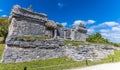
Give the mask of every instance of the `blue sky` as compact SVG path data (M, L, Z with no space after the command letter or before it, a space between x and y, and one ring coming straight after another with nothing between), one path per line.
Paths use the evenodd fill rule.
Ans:
M120 42L120 0L0 0L0 16L3 17L9 16L12 6L17 4L20 5L22 7L27 8L31 4L34 11L41 13L43 13L47 14L49 19L53 20L57 23L60 23L64 25L64 26L69 28L80 23L80 22L84 23L87 27L88 31L88 34L94 33L100 31L103 37L109 39L111 41L116 42Z

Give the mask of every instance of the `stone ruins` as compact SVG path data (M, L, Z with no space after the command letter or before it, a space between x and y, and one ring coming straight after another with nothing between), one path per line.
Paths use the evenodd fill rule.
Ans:
M46 36L54 38L68 39L81 41L85 41L86 39L86 35L87 29L85 27L75 26L75 27L71 29L67 28L57 27L57 25L53 20L49 20L47 19L47 15L42 13L41 15L41 13L37 13L32 11L28 9L22 8L19 6L17 5L13 7L11 14L9 20L10 18L10 24L11 22L9 29L9 36L8 34L9 38L11 36L15 37L20 36L25 36L25 35L29 36L27 35L32 36Z
M64 28L57 27L57 25L53 20L49 20L47 19L47 15L42 13L37 13L29 9L23 8L22 9L19 5L15 5L13 8L9 18L10 21L10 25L8 31L8 35L6 41L6 47L3 56L2 62L17 62L28 61L37 59L52 58L62 56L64 56L64 50L63 52L62 47L64 44L64 39L70 39L74 40L85 41L86 37L86 35L85 37L87 31L85 27L76 27L72 29ZM38 40L26 40L19 38L22 37L26 37L28 36L37 37L41 36L42 37L50 37L50 39Z
M21 62L35 60L40 59L55 58L65 56L67 55L68 57L72 58L77 61L85 60L86 57L91 58L93 57L88 57L93 54L98 52L96 51L103 48L95 48L95 45L91 46L93 47L91 51L88 47L69 48L65 47L64 42L64 40L70 40L81 41L85 42L86 40L86 34L87 30L86 27L82 26L74 26L74 27L70 29L71 28L58 27L56 23L52 20L50 20L48 19L46 14L41 13L37 13L29 9L23 8L22 9L19 5L15 5L12 10L9 18L10 24L8 31L8 35L6 39L6 46L4 51L3 56L1 61L4 63L17 62ZM101 50L100 53L101 54L96 54L97 57L103 56L107 56L109 54L114 54L114 52L115 51L111 50L111 46L110 48L110 51L105 50L103 50L107 52L105 53ZM85 54L85 52L92 52L88 54L88 56L84 56Z

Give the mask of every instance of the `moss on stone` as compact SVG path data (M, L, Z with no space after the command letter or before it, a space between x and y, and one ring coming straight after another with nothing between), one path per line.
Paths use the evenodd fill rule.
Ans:
M42 40L51 39L52 37L40 36L19 36L16 38L27 40Z
M72 44L74 46L84 45L86 44L82 41L78 41L70 40L66 40L64 41L65 45Z

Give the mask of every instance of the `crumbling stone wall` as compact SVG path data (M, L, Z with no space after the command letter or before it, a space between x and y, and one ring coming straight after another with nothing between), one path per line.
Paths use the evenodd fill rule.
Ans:
M34 40L27 40L29 41L23 40L17 40L13 41L9 41L6 45L6 49L5 47L4 53L2 58L2 62L4 63L15 62L21 62L34 60L41 59L55 58L59 57L64 56L64 49L61 47L60 46L64 45L63 41L53 40L38 40L40 41Z
M75 27L71 29L71 40L84 41L86 41L86 35L87 31L86 28L77 26L75 26Z
M58 30L57 35L58 36L61 38L66 39L70 39L71 37L71 29L67 28L66 28L60 27L62 28L57 28L57 32Z
M3 62L7 63L8 62L18 62L29 61L38 59L42 59L51 58L60 57L65 55L64 48L61 47L64 46L64 42L63 40L71 38L73 40L85 41L86 37L85 35L86 33L86 29L84 28L80 28L76 29L75 28L73 32L71 32L71 29L67 28L57 28L56 23L55 25L53 21L48 21L47 16L47 15L34 12L31 10L26 9L21 7L17 5L16 4L13 8L9 18L10 22L9 30L8 31L8 35L6 41L6 47L3 54L2 61ZM54 38L41 40L26 40L17 38L20 36L53 36L59 36L59 37L58 39ZM63 38L62 39L62 40L59 40L59 38ZM58 33L53 33L56 32ZM48 27L48 31L47 29ZM58 35L55 35L56 34Z
M84 46L86 45L83 46L83 45L75 47L71 45L69 45L69 46L65 48L66 54L65 55L69 57L70 58L71 58L76 61L83 61L87 59L87 60L94 61L99 60L105 58L107 58L109 54L110 55L114 55L114 50L112 45L108 45L96 44L90 44L92 45L87 46L89 45Z
M30 35L37 35L44 36L45 30L45 25L44 27L46 20L47 22L47 16L44 14L39 14L35 12L22 8L19 6L17 5L13 7L11 14L9 20L10 18L11 23L9 28L9 32L8 36L15 36Z

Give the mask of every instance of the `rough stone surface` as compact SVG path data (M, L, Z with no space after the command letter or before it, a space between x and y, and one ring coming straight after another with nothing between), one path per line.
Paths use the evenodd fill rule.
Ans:
M114 55L114 53L113 46L108 45L110 46L103 45L93 44L89 46L82 46L78 47L74 48L76 47L71 47L71 46L66 48L65 51L66 55L70 58L71 58L76 61L82 61L87 59L88 60L92 61L99 60L103 58L105 58L109 55Z
M58 33L57 31L57 36L60 36L58 37L65 39L63 38L67 39L70 39L71 37L70 38L71 33L71 29L67 28L57 28Z
M87 32L86 28L81 27L77 26L76 26L72 29L71 30L71 40L84 41L86 41L86 32Z
M11 13L10 18L9 18L11 23L9 27L9 32L8 36L14 36L15 38L15 36L30 35L37 35L44 36L45 30L45 24L44 24L47 20L47 19L46 15L42 14L39 14L35 12L30 11L26 9L22 8L17 5L15 6L14 6Z
M18 40L20 39L17 40L7 41L7 45L10 47L17 46L15 47L26 48L37 48L35 47L44 48L59 48L59 47L64 45L64 42L61 40L62 41L58 40L54 40L50 39L46 40Z
M61 48L57 49L59 48L53 49L42 49L38 47L34 48L30 48L24 49L26 48L21 48L13 47L15 46L10 47L6 45L6 50L5 48L4 53L2 61L4 63L19 62L29 61L33 60L42 59L55 58L59 57L64 56L64 50Z

